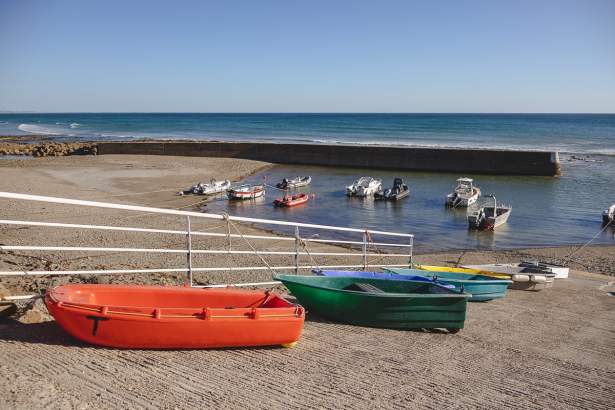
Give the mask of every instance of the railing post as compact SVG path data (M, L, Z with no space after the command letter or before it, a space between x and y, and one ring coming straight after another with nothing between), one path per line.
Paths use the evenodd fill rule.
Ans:
M365 271L367 268L367 231L366 229L363 233L363 270Z
M192 287L193 285L192 258L192 254L191 231L191 225L190 218L191 217L187 216L187 258L188 272L188 276L189 286Z
M297 275L299 271L299 250L300 240L299 227L295 225L295 253L294 257L295 267L295 274Z
M409 241L409 246L410 244L409 251L409 259L408 264L409 262L409 268L412 268L413 266L413 236L410 236Z

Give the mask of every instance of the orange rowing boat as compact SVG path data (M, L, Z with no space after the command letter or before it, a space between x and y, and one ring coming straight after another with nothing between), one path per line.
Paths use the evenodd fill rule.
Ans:
M277 295L268 291L244 290L229 288L203 289L184 287L73 284L59 286L48 291L44 299L48 309L60 326L73 336L88 343L117 348L172 349L209 348L274 345L289 347L295 344L300 337L303 327L305 312L301 306L294 305Z

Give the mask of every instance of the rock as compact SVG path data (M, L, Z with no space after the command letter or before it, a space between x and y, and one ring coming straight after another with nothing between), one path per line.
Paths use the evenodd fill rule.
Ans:
M39 298L34 301L30 303L26 306L22 312L18 313L16 320L22 323L27 324L40 323L54 320L48 312L42 298Z
M7 296L10 296L11 294L6 288L1 285L0 286L0 299L1 299Z

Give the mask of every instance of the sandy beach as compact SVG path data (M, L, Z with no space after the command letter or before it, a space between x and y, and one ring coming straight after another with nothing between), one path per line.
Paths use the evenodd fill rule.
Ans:
M40 302L27 313L23 305L16 316L0 321L0 359L2 408L175 408L200 407L288 408L458 407L487 408L610 408L615 398L615 325L613 318L615 299L606 292L615 290L615 246L589 246L573 255L570 279L557 281L554 288L539 292L511 291L504 300L470 304L465 329L455 336L437 332L409 332L339 325L308 314L303 336L295 348L222 349L206 351L139 351L103 349L85 345L69 337L48 316ZM4 191L191 210L204 206L203 197L176 196L178 190L212 178L238 180L272 165L264 162L222 158L120 155L82 156L0 160L0 190ZM0 270L52 270L161 268L185 264L185 256L59 252L42 256L34 252L0 251ZM0 200L0 218L7 219L184 229L182 218L9 200ZM182 248L185 238L117 232L88 233L76 230L0 225L0 244L20 245L95 246ZM501 251L454 251L417 255L416 262L436 264L509 262L532 258L560 263L577 248L569 246ZM37 293L48 287L65 282L183 284L184 274L134 274L79 277L1 278L0 283L11 295ZM196 282L204 284L271 280L269 271L237 273L196 274ZM194 262L201 266L230 266L237 261L225 256L198 256ZM198 238L193 246L211 249L225 249L226 239ZM225 232L227 226L217 221L196 221L193 229ZM256 256L242 257L242 264L262 264ZM262 232L253 227L240 225L243 233ZM275 242L269 250L288 249L288 245ZM320 245L309 250L331 249L335 247ZM274 262L291 263L281 256ZM248 249L246 244L236 243L239 249ZM329 261L346 262L340 257Z

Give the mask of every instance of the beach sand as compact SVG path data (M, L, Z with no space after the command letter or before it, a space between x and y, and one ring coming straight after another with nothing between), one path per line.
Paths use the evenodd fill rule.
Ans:
M615 274L615 246L590 246L575 254L570 280L558 280L554 288L538 292L511 291L504 300L469 304L466 326L457 336L438 332L402 331L364 328L332 323L309 314L301 341L293 349L271 348L164 351L113 350L85 345L66 335L46 314L40 302L19 320L0 321L0 408L170 408L209 407L276 408L470 407L489 408L610 408L615 399L615 323L613 319L615 299L606 292L615 289L611 276ZM236 180L271 164L237 159L106 155L0 160L0 190L5 191L192 210L202 205L203 197L175 196L177 191L201 180L229 178ZM125 269L185 266L185 256L127 254L41 253L18 251L0 251L0 270L71 269ZM185 229L183 218L0 199L0 218L7 219ZM116 233L1 225L1 244L184 248L185 237L154 234ZM560 262L575 249L571 247L494 251L451 252L416 256L418 262L436 264L501 262L537 258ZM182 284L186 275L182 274L117 275L74 278L1 278L0 284L14 295L38 292L47 287L66 282ZM195 275L198 283L230 283L270 280L270 272L253 273L224 272ZM239 265L234 258L206 256L195 259L197 266ZM192 229L225 232L227 227L222 221L194 221ZM193 246L225 250L226 238L198 238ZM241 264L262 265L256 256L241 257ZM238 228L244 233L263 232L243 224ZM269 249L289 249L287 244L274 242ZM249 249L239 240L232 244L234 249ZM277 258L272 262L291 263L290 258ZM320 245L309 250L337 249ZM340 257L329 262L348 262Z

